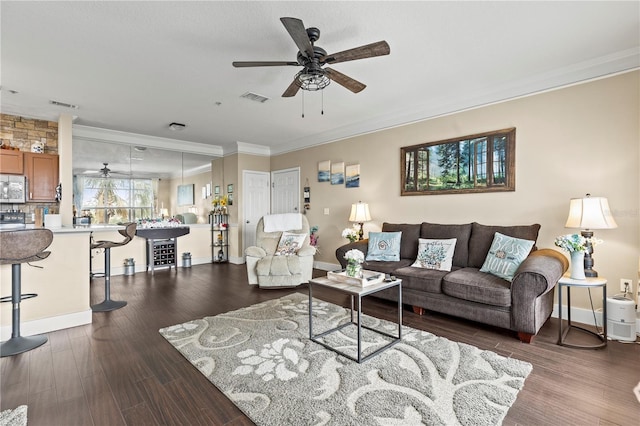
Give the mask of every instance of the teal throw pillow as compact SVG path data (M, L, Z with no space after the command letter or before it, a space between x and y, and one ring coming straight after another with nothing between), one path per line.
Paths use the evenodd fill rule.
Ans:
M400 261L400 245L402 232L370 232L369 234L368 249L365 261Z
M493 241L483 265L480 271L490 273L511 282L518 267L528 256L535 242L533 241L515 238L496 232Z
M453 258L457 239L424 239L420 238L418 246L418 255L416 261L410 266L443 271L451 271Z

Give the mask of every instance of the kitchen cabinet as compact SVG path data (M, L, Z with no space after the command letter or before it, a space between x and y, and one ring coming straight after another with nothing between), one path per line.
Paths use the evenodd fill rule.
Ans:
M44 154L24 152L24 167L27 180L28 195L27 201L51 202L55 201L56 191L56 187L59 182L59 157L55 154ZM70 191L71 187L66 189Z
M22 175L24 172L24 165L23 152L18 150L14 150L2 149L0 152L0 174L15 174Z

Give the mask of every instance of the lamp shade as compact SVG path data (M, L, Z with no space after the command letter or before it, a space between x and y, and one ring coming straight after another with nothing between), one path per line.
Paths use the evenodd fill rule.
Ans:
M570 228L591 229L606 229L617 228L617 224L611 214L607 198L601 197L592 197L588 196L584 198L571 198L569 215L564 227Z
M349 218L349 221L354 222L360 223L372 220L371 219L368 204L366 203L359 202L356 204L352 204L351 211Z

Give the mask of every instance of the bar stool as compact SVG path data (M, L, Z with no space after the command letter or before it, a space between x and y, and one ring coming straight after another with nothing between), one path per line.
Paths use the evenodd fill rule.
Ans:
M93 312L105 312L119 309L127 305L127 301L115 301L111 299L110 294L110 249L114 247L119 247L127 244L134 238L136 231L136 223L125 223L125 230L118 230L119 233L125 237L125 239L119 242L111 241L95 241L90 244L91 249L104 249L105 257L105 267L104 271L105 285L105 299L103 302L91 306Z
M24 337L20 335L20 301L37 297L36 293L21 294L21 264L33 262L45 259L50 255L51 251L44 251L53 241L53 232L48 229L22 229L24 230L5 231L1 233L0 244L0 264L12 264L12 295L0 298L0 302L12 302L12 334L10 339L0 344L0 356L5 357L22 353L40 346L47 342L47 336L34 336Z

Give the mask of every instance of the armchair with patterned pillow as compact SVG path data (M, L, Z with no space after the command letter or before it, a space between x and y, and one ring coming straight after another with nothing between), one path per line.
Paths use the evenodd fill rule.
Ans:
M306 217L300 214L283 214L279 215L267 215L259 220L256 230L256 245L245 249L247 271L249 284L253 285L257 284L260 288L274 288L293 287L309 281L312 277L313 262L316 251L315 247L311 246L309 235L310 228Z

